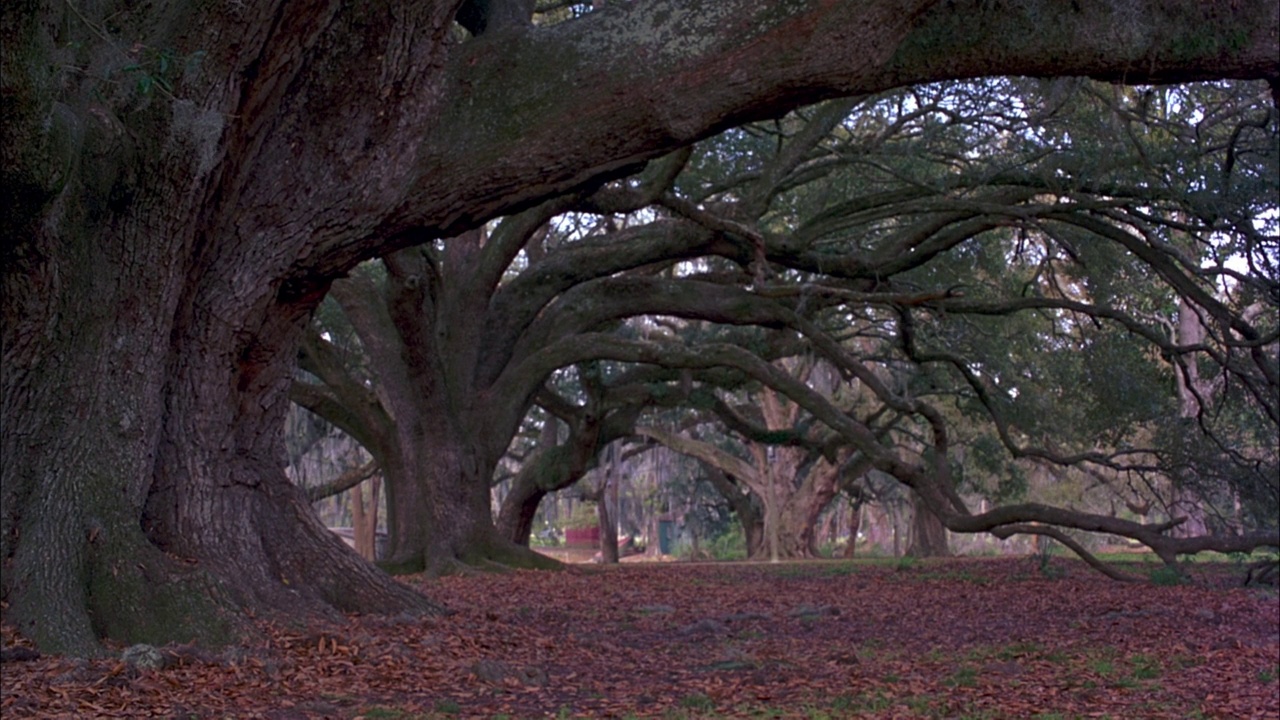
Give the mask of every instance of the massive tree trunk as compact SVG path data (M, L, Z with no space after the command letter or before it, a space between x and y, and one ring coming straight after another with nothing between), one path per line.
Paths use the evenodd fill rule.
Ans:
M809 558L820 556L816 535L818 517L836 495L837 489L834 477L837 472L837 467L810 468L807 472L818 476L806 478L784 506L780 515L780 536L786 540L782 550L784 556Z
M5 123L22 145L5 144L5 163L17 197L5 236L3 518L4 593L14 622L46 650L91 654L103 635L126 641L226 640L239 628L242 608L290 614L432 609L432 603L364 562L316 520L304 495L284 477L282 431L295 349L308 316L328 283L298 271L296 263L320 225L358 216L350 202L322 199L339 184L306 170L315 156L286 150L289 146L326 156L362 142L318 119L302 87L321 87L297 68L300 52L343 63L360 57L333 30L335 8L291 15L292 23L274 24L272 7L173 6L165 17L140 17L110 5L79 9L57 4L45 12L5 7ZM67 85L48 77L41 44L81 45L84 54L56 66L88 65ZM227 45L201 50L215 38L192 29L222 27ZM392 127L370 133L373 142L403 141ZM353 110L359 104L333 96L330 111ZM348 164L351 174L377 162L371 157Z
M56 312L61 342L37 347L25 340L40 337L38 316L7 326L6 348L18 353L5 359L22 384L6 387L6 416L20 419L5 431L6 596L22 629L47 649L90 653L103 634L126 640L227 639L229 626L221 607L253 607L264 613L430 609L429 601L372 569L317 521L304 494L284 477L281 436L293 350L306 317L306 304L275 298L276 284L242 267L210 268L193 289L179 292L163 270L181 251L152 259L126 250L135 231L122 222L79 241L81 262L68 263L53 237L29 245L58 279L67 301ZM229 289L240 283L255 300L239 314ZM175 308L156 317L153 293L170 299ZM102 348L92 358L65 344ZM105 278L101 267L119 267L126 271ZM181 237L180 228L156 232ZM50 401L56 391L66 405ZM115 252L130 258L107 261Z
M950 555L950 551L946 527L938 516L916 492L911 492L912 517L909 542L906 554L912 557L945 557Z
M772 447L767 454L758 443L752 443L758 473L766 484L763 488L753 487L754 492L766 494L766 542L777 542L777 548L767 546L771 557L805 558L817 556L814 532L818 516L836 494L839 465L822 458L813 459L804 448L784 446ZM766 429L774 431L794 428L799 418L799 406L782 400L771 387L761 390L761 409ZM802 382L821 384L823 379L814 377L815 364L808 360L791 369ZM769 510L770 504L775 508L771 516ZM774 526L771 539L769 524Z
M506 29L459 45L450 27L458 2L287 5L280 3L6 3L3 15L3 239L3 445L0 542L8 616L47 651L93 652L100 636L153 641L225 638L232 613L426 610L432 604L378 572L325 530L281 471L283 418L300 332L331 280L362 260L405 245L454 234L747 118L771 116L803 102L912 82L989 73L1088 74L1133 80L1276 75L1274 4L1142 3L1138 12L1103 2L973 7L918 1L777 4L767 1L623 4L553 29ZM438 507L478 508L481 488L451 482ZM480 476L487 452L446 457L440 464L465 477ZM472 522L436 535L443 546L492 533Z
M336 282L333 294L361 341L363 360L371 369L372 392L365 390L365 380L335 366L360 364L359 358L325 362L325 344L315 343L308 350L304 366L321 376L334 403L311 402L310 407L348 428L390 471L387 475L390 548L381 566L395 573L452 571L458 563L476 565L490 563L545 564L540 557L513 543L494 526L488 493L494 469L528 403L525 392L496 397L487 393L475 377L488 296L467 293L482 235L475 233L454 240L446 256L451 273L446 276L426 255L412 248L387 255L383 288L366 276ZM515 501L531 499L521 486ZM354 416L364 416L363 423L349 420Z

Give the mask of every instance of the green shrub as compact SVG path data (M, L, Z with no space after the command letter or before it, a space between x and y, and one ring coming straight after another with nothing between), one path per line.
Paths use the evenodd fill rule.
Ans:
M706 548L711 557L719 561L744 560L747 556L745 535L740 524L734 524L724 533L712 539Z
M1152 584L1159 586L1174 586L1182 584L1184 580L1182 573L1176 568L1168 565L1150 571L1149 578Z

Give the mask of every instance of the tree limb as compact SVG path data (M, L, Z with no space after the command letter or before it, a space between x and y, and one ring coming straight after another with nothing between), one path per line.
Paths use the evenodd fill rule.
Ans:
M315 486L306 488L307 497L313 503L349 490L359 485L377 473L378 467L377 462L371 460L367 464L350 469L333 479Z

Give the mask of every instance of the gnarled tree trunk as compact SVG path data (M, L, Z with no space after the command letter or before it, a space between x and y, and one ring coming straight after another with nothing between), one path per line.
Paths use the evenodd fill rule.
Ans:
M909 542L906 554L912 557L946 557L950 555L946 526L914 490L911 494L912 517Z

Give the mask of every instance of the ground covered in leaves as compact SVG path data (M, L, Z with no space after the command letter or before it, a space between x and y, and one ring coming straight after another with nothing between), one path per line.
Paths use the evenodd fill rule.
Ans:
M534 717L1059 718L1276 718L1280 713L1280 604L1275 591L1231 587L1225 577L1196 584L1119 584L1060 558L1047 567L1025 558L934 562L822 562L774 565L656 564L414 580L456 614L426 621L406 617L356 618L341 628L269 628L261 645L214 652L162 648L166 666L153 670L117 660L83 661L50 657L4 663L0 712L6 720L19 717L364 718ZM6 626L3 642L9 656L25 642Z

